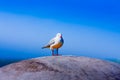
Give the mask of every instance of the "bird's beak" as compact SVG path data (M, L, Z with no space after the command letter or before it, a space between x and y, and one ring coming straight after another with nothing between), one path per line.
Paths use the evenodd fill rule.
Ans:
M59 37L62 38L62 35Z

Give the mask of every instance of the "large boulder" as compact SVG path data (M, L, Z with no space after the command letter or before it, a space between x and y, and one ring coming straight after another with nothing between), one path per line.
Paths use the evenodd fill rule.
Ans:
M120 65L116 63L109 62L102 60L90 58L85 57L81 57L65 56L52 56L50 57L34 58L35 59L26 60L16 63L11 64L0 68L0 80L120 80Z

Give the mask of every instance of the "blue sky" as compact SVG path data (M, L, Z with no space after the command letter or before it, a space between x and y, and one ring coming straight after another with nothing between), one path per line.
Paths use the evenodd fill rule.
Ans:
M86 56L98 58L119 58L120 56L120 9L120 4L119 6L120 1L116 0L102 0L98 1L94 0L87 0L83 1L75 0L45 0L47 1L32 0L26 1L28 0L22 0L18 1L12 0L11 1L7 0L2 1L2 0L0 2L0 54L1 52L0 58L19 58L34 57L45 56L50 55L50 50L48 49L42 50L41 47L46 44L49 40L50 39L55 36L57 32L59 32L63 33L63 36L65 40L65 42L64 46L60 49L60 53L64 55L73 55Z

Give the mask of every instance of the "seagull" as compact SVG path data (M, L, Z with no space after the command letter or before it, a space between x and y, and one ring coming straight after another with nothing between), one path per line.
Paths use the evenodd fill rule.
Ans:
M42 49L47 48L49 48L52 52L52 56L56 56L60 55L58 54L58 50L61 46L62 48L62 46L64 42L63 38L61 33L57 33L55 37L50 40L48 44L42 47ZM55 55L54 53L54 51L55 49L57 54Z

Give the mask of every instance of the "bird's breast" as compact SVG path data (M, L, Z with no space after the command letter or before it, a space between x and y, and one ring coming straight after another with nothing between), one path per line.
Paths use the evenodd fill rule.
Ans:
M51 47L53 48L59 48L64 44L60 42L58 43L56 43L56 44Z

